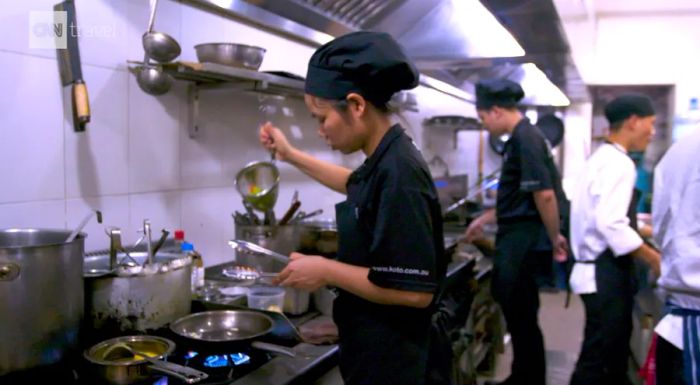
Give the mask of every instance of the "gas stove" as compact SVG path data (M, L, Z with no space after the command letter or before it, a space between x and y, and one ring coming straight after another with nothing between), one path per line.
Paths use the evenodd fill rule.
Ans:
M176 346L175 350L167 357L167 361L199 370L208 374L208 378L197 383L203 385L209 385L230 384L259 368L274 358L273 354L247 346L239 344L232 348L203 349L199 346L193 346L182 341L167 329L157 329L148 334L167 338L175 342ZM94 368L77 353L69 355L63 362L53 365L10 374L0 378L0 385L11 384L40 383L65 383L75 385L99 385L108 383L96 375ZM138 385L176 385L187 384L183 380L153 372L153 376L147 381L138 382ZM275 340L280 345L282 341Z
M155 330L149 331L148 335L154 335L169 339L175 343L175 350L167 357L167 361L193 368L208 374L208 378L199 382L200 385L239 384L244 385L248 383L263 384L293 384L306 382L303 377L319 371L327 370L336 360L337 346L318 346L302 343L288 322L277 322L282 318L273 315L275 326L272 332L258 340L292 348L300 354L298 358L281 357L269 352L253 348L248 344L241 344L207 347L187 341L165 327ZM0 385L35 383L66 383L74 385L100 385L107 383L103 380L96 377L90 365L82 356L82 351L99 342L116 336L114 335L102 335L89 332L80 351L69 355L59 364L37 368L0 377ZM183 380L155 373L148 381L138 383L137 385L176 385L185 384ZM221 309L221 306L206 306L198 302L193 302L193 312ZM283 366L282 371L276 369Z

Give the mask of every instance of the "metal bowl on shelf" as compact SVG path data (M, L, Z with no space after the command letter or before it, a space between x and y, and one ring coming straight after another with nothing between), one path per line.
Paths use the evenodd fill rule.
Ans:
M233 43L206 43L194 46L199 62L208 62L236 67L254 70L258 70L262 62L266 49L260 47Z

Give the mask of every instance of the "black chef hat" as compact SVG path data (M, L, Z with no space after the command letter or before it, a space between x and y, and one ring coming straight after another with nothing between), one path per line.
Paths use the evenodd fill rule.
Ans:
M605 106L605 115L610 125L623 121L633 115L636 115L640 117L650 116L655 114L651 99L645 95L637 93L629 93L618 96Z
M329 100L342 100L351 92L358 93L378 106L387 103L393 94L399 91L413 88L418 85L419 73L398 44L389 34L375 32L361 31L347 34L337 38L317 49L310 59L305 84L305 93Z
M524 97L524 92L522 88L518 83L505 79L486 79L478 82L476 86L476 105L477 109L488 109L493 106L497 106L509 108L516 106L519 101Z

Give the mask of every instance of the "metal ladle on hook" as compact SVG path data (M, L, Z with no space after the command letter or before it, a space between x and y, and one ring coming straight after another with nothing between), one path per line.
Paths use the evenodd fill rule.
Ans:
M148 29L142 37L142 44L145 51L149 56L151 58L162 63L171 61L180 55L181 49L177 41L169 35L162 32L153 31L153 27L158 0L151 0L151 13L150 15Z
M158 0L151 0L151 12L148 29L142 38L142 43L145 51L143 64L136 68L136 72L137 82L140 88L145 92L152 95L161 95L167 93L172 86L173 80L172 76L166 73L159 67L150 63L151 58L159 62L168 62L178 57L181 51L179 44L170 36L161 32L153 32L153 26Z

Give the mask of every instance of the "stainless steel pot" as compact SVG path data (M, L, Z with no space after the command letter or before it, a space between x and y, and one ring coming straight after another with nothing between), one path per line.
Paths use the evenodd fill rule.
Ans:
M155 257L153 265L143 264L148 257L146 252L132 252L129 259L125 254L118 254L117 259L122 262L126 258L133 266L123 265L114 271L109 271L109 254L85 257L85 273L86 316L91 327L108 335L123 334L124 331L137 331L142 332L159 328L176 319L190 313L191 309L191 274L192 264L191 257L187 255L161 252ZM95 276L91 272L102 271L107 274Z
M194 369L161 360L173 352L175 345L171 340L160 337L144 335L118 337L100 342L84 352L85 359L89 361L94 376L111 384L124 385L145 381L153 377L154 371L163 373L177 378L187 383L192 384L207 378L207 374ZM144 355L137 355L144 352Z
M335 222L331 220L317 220L279 226L265 226L236 224L235 228L236 234L236 239L246 240L281 254L287 255L295 251L310 254L322 255L327 257L334 258L337 252L338 242ZM261 271L274 273L280 272L287 264L261 254L236 253L236 263L254 267ZM302 314L308 310L311 296L309 292L287 287L285 297L284 312L293 315Z
M235 225L235 239L239 239L251 242L262 247L284 255L288 255L293 252L300 250L303 228L295 225L277 226L247 225L239 225ZM286 263L262 254L240 253L236 252L236 260L238 264L252 266L263 272L280 272L286 265Z
M236 239L245 240L287 256L292 252L301 250L301 244L305 227L296 225L272 226L236 225ZM287 263L263 254L256 254L236 252L236 263L254 267L260 271L270 273L276 273L282 271ZM308 310L310 298L309 292L293 288L286 287L283 311L289 314L296 315L304 313Z
M78 347L78 337L84 309L84 294L82 282L83 268L84 232L70 243L65 242L71 232L63 230L39 229L0 229L0 375L19 370L57 363L68 353Z

